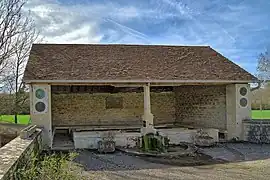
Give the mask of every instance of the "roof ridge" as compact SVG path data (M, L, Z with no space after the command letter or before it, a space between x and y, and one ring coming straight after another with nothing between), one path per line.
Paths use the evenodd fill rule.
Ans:
M210 47L211 49L211 46L207 45L189 45L167 44L115 44L111 43L113 44L107 43L94 43L84 44L86 43L79 44L77 43L73 44L65 43L67 44L63 43L33 43L33 45L63 45L67 45L67 46L71 45L75 46L73 45L78 45L79 47L79 45L83 46L81 45L88 46L151 46L156 47L154 46L171 47Z

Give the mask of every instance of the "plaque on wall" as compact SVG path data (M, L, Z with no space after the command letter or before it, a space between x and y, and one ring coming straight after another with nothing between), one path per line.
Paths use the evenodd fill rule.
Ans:
M106 109L111 109L116 108L120 109L123 108L123 98L121 97L108 96L106 99Z

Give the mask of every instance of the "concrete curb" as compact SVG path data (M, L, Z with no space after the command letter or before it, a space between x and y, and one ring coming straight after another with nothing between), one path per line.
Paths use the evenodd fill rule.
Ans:
M197 153L202 154L205 156L206 156L212 159L213 160L218 161L222 163L227 162L225 163L229 162L231 162L227 160L222 158L216 158L204 152L203 149L199 148L198 147Z
M197 150L198 149L188 146L188 148L182 152L171 152L155 154L156 153L141 152L134 150L123 148L115 148L118 150L125 153L132 155L140 156L155 157L168 157L173 158L171 157L188 156L194 154Z
M240 161L245 161L247 159L245 155L246 154L244 154L237 149L232 147L229 147L228 144L225 144L225 148L232 152L233 153L238 154L239 158L240 156Z

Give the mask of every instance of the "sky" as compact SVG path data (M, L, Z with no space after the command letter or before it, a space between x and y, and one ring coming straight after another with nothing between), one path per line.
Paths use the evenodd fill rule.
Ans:
M256 73L257 58L259 54L266 51L270 46L270 0L76 0L28 0L24 10L30 10L44 43L71 43L84 44L88 43L117 44L153 44L176 45L205 45L210 46L228 58L248 71L254 74Z

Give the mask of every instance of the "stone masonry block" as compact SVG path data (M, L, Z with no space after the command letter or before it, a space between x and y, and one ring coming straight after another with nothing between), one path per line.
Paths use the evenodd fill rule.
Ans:
M226 86L221 85L209 86L199 86L193 85L195 86L181 86L175 89L176 103L176 122L179 123L190 124L198 126L208 127L220 129L226 129Z

